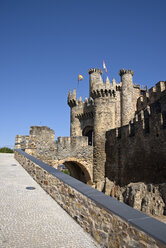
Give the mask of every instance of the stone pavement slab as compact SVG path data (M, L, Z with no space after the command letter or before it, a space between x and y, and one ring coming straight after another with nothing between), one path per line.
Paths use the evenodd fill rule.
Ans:
M3 248L93 248L100 247L93 239L90 235L85 232L52 198L41 188L21 166L14 158L13 154L0 154L0 232L0 247ZM27 189L27 187L33 187L36 189Z

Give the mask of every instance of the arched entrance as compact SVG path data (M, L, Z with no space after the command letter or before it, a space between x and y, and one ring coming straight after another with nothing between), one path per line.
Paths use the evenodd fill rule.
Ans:
M84 162L80 162L76 159L72 158L74 159L67 158L69 159L59 161L58 165L59 164L61 164L65 165L65 166L68 170L70 174L70 176L71 176L82 182L83 182L89 185L92 185L92 176L88 168L86 167L89 166L85 163L84 165Z
M92 147L93 143L93 127L92 126L88 126L84 128L82 134L83 136L87 136L88 138L88 145L91 145Z

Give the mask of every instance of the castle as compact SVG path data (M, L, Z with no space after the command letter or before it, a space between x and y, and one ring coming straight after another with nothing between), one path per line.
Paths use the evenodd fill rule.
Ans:
M114 196L132 206L147 213L160 215L166 212L166 81L160 81L148 91L133 83L133 71L121 69L119 73L121 78L120 83L116 83L115 79L110 82L108 76L105 83L102 78L102 70L98 69L89 69L89 97L84 100L76 98L76 90L69 91L68 96L68 104L70 107L70 137L59 137L57 141L54 141L54 131L46 127L32 126L30 130L29 136L20 135L16 135L15 148L20 148L55 167L63 163L69 170L72 176L110 195Z

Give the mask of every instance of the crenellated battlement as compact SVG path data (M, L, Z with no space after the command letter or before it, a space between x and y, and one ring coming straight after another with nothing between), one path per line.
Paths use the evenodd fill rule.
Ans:
M128 70L122 69L121 68L119 74L121 77L126 74L131 74L133 77L134 73L132 70L126 69Z
M161 100L161 98L163 98L166 94L166 81L159 81L155 86L150 88L148 93L147 91L142 92L142 95L138 98L137 103L137 111L141 111L139 110L144 109L149 105L154 104L156 102Z
M94 68L92 68L88 70L88 73L91 74L95 72L101 75L102 75L103 71L100 69Z
M94 104L94 100L95 98L104 97L110 97L115 98L116 94L116 91L120 91L121 89L121 82L120 84L116 84L116 82L114 78L111 84L110 81L108 77L107 78L105 83L103 82L99 84L95 85L92 86L89 99L86 96L84 101L83 102L81 96L78 100L76 97L76 91L74 88L73 93L72 95L71 93L71 89L68 93L68 104L71 108L75 106L82 105L84 105L83 104L87 106L92 105Z
M81 119L85 119L93 117L94 100L91 96L88 100L88 98L86 96L84 102L81 100L77 100L77 104L75 106L75 118L79 119L83 118Z
M76 106L78 104L78 100L76 98L76 89L74 89L73 92L73 94L71 94L71 89L68 93L68 105L71 107ZM79 101L80 103L83 101Z
M141 135L146 136L148 135L157 136L157 138L161 131L160 130L166 129L165 118L166 118L165 113L161 113L155 114L151 113L151 110L149 105L146 109L142 110L138 113L135 116L130 122L129 124L118 128L115 128L107 132L107 137L111 143L116 141L121 142L121 139L131 138L135 136L139 138L140 136Z
M115 79L113 78L112 82L111 83L109 79L107 75L106 82L103 82L103 81L99 83L94 84L93 83L91 87L90 96L94 99L100 97L113 97L113 99L116 95L116 91L120 91L121 89L121 83L119 84L117 84Z
M155 86L149 89L149 100L150 104L155 102L156 101L157 101L166 94L166 81L159 81Z
M94 90L91 92L91 97L93 98L106 97L110 97L115 98L116 94L116 92L113 88L113 90L109 89L102 89L104 88L100 89Z
M48 146L53 143L53 142L55 138L55 134L53 130L46 126L31 126L30 128L29 135L17 135L15 139L15 149L19 149L20 148L31 154L33 154L36 149L37 142L38 143L47 144Z
M139 111L146 108L149 104L150 103L149 100L149 92L145 91L142 91L142 95L140 95L140 96L137 100L137 111Z
M83 102L82 99L81 95L78 100L76 97L76 91L74 88L73 93L72 95L70 90L68 94L68 104L71 108L75 106L82 106L82 108L85 106L90 106L94 105L94 99L91 97L89 97L89 100L86 96Z

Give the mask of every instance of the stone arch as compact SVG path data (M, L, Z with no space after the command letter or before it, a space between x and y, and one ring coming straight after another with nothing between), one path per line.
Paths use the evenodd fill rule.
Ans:
M82 134L83 136L87 136L88 138L88 145L92 145L93 143L93 127L91 126L87 126L83 129Z
M55 164L54 167L57 167L57 165L62 164L64 164L67 168L69 171L71 176L89 185L92 185L93 183L93 181L91 169L91 165L84 161L80 161L79 159L73 158L66 158L66 159L58 161L58 163L53 163Z

